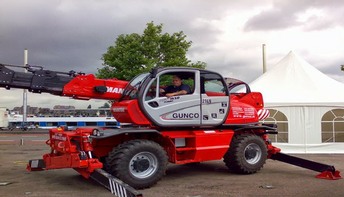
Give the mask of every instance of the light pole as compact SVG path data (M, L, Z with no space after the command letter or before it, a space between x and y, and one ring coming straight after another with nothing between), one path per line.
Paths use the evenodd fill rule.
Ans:
M265 73L267 69L266 66L266 46L264 43L262 46L263 63L263 75Z
M23 122L21 126L22 126L22 129L25 129L27 125L26 126L27 118L27 91L25 88L23 91ZM26 48L24 51L24 66L27 66L28 62L28 51ZM25 67L25 72L26 74L27 70Z

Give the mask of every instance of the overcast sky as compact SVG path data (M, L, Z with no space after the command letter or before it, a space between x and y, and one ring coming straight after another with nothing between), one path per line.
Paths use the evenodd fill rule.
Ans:
M102 66L101 55L112 45L120 34L143 33L147 23L153 21L156 25L163 24L163 32L171 33L182 31L187 35L187 39L193 43L188 53L189 59L194 62L203 61L208 64L207 69L219 72L225 76L237 78L247 82L251 82L262 74L262 44L266 44L268 70L292 50L322 72L339 81L344 82L344 74L340 70L340 65L344 64L344 1L340 0L239 0L179 0L79 0L32 0L28 1L12 0L1 0L0 5L0 63L23 65L24 49L28 48L29 58L29 64L43 66L47 69L62 71L74 70L89 73L95 73ZM103 105L105 101L78 101L66 98L62 99L48 94L36 95L29 93L28 98L28 105L40 107L52 107L57 104L64 105L73 105L79 108L86 108L90 103L93 108ZM22 106L22 90L0 90L0 107L7 107L11 109L15 106Z

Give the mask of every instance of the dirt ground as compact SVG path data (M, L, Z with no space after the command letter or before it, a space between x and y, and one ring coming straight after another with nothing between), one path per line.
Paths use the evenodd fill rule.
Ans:
M188 165L169 165L166 175L158 184L149 189L141 190L144 197L212 197L279 196L344 196L344 180L327 180L314 178L319 173L282 163L278 161L268 160L263 169L258 173L251 175L238 175L229 173L226 167L222 161L207 162L192 166ZM27 172L25 168L28 160L42 158L43 154L49 151L48 146L37 144L17 145L0 143L0 196L5 197L24 196L28 197L41 196L47 197L64 196L93 196L91 197L113 196L110 192L92 180L87 180L82 177L75 171L71 169L67 169L33 172ZM328 155L298 155L298 156L320 162L333 165L340 171L344 171L344 155Z

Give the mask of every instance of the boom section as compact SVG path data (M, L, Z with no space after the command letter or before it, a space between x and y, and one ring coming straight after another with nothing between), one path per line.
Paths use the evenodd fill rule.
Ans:
M129 82L125 81L114 79L98 79L92 74L76 73L75 71L65 72L46 70L39 66L32 66L28 65L24 66L19 66L3 64L0 64L0 87L8 89L15 88L26 89L34 93L49 93L54 95L70 97L77 99L96 99L117 100L121 98L124 89ZM24 72L16 71L11 68L24 68L29 72Z
M27 89L31 92L36 93L40 93L44 92L49 93L56 95L62 95L64 85L71 81L74 77L74 72L67 73L57 72L48 70L44 70L40 67L33 67L28 65L26 66L18 66L12 65L0 64L0 87L3 87L7 89L14 88ZM24 68L29 72L24 72L16 71L9 68Z

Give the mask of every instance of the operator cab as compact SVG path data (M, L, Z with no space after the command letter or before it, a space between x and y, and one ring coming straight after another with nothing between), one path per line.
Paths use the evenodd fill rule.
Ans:
M194 68L172 67L168 68L160 68L154 69L149 73L142 74L133 79L124 91L122 100L131 99L137 99L140 110L149 121L155 125L161 127L169 127L173 126L180 127L187 127L214 126L222 124L225 121L229 111L229 93L225 81L220 74L213 72ZM184 84L190 87L190 91L188 94L168 97L164 94L162 90L172 83L172 78L176 75L181 78Z

